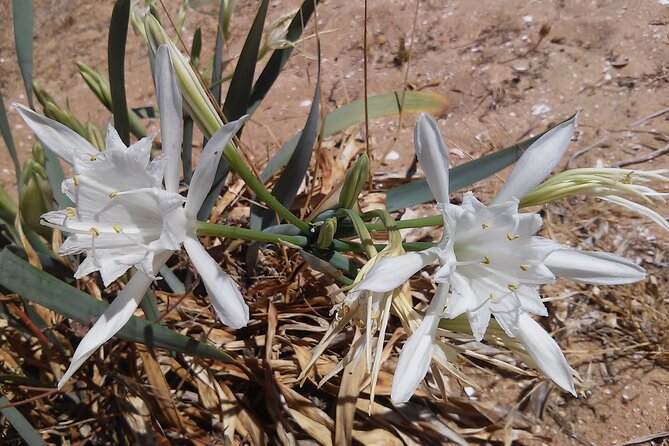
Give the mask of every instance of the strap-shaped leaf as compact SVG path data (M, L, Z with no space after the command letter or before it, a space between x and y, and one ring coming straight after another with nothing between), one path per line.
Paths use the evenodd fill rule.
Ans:
M529 146L550 129L545 132L501 150L450 169L449 176L449 191L455 191L470 185L488 177L516 162ZM434 199L425 179L419 179L389 190L386 195L386 207L388 211L394 211L430 201ZM568 121L571 117L562 122Z
M323 131L324 138L357 124L363 123L365 118L364 107L364 100L360 99L353 102L331 112L326 115ZM437 115L444 113L449 108L449 103L445 96L433 93L416 91L407 91L405 95L403 112L411 114L425 112ZM397 115L400 111L401 98L402 92L392 92L370 97L368 101L369 120ZM301 135L299 132L291 138L273 157L260 175L261 181L266 182L282 167L289 161Z
M19 65L30 108L34 109L32 86L33 48L33 0L13 0L13 19L15 42Z
M239 57L237 65L230 83L223 108L223 113L228 121L236 120L245 114L249 103L259 48L262 41L262 33L269 1L263 0L252 24ZM220 159L212 187L204 201L198 215L199 219L207 219L219 195L229 171L229 165L224 157Z
M13 162L16 176L17 185L21 185L21 168L16 149L11 132L2 95L0 94L0 133L1 133Z
M129 145L129 121L126 96L125 91L125 80L124 65L130 6L130 0L117 0L114 6L109 26L108 49L108 61L112 111L114 118L114 126L125 145Z
M25 442L30 446L41 446L47 444L29 422L16 407L10 406L11 402L3 395L0 398L0 412L10 423ZM15 0L15 2L22 0Z
M25 299L43 306L86 325L100 316L108 305L73 287L47 273L33 267L28 263L5 248L0 255L0 285L20 295ZM161 325L133 316L117 335L121 339L196 356L232 363L233 358L223 351L189 337L172 331Z
M269 91L278 77L289 57L294 49L292 45L288 45L284 48L275 50L255 83L248 106L247 113L252 115ZM313 14L316 5L321 0L304 0L300 8L296 13L289 25L286 32L285 39L292 44L296 42L301 36L304 28Z
M315 89L309 114L294 150L284 170L272 191L272 195L278 199L285 207L290 208L306 175L312 155L314 145L318 136L320 121L320 94L321 90L320 79L321 68L320 45L318 43L318 65ZM276 223L276 217L273 209L262 209L256 206L252 206L251 213L251 229L262 229Z

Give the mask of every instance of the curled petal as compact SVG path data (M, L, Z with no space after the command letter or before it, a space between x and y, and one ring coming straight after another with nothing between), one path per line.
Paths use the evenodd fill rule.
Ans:
M186 210L189 215L195 217L211 188L215 177L219 162L225 147L245 122L248 116L244 116L239 119L228 123L216 132L208 142L204 148L191 182L187 197Z
M646 275L645 269L626 259L609 253L566 249L562 249L553 252L545 259L544 263L555 275L590 284L608 285L627 284L637 282L644 279Z
M181 148L181 144L183 137L182 98L170 57L168 45L161 45L158 49L156 56L155 73L156 91L160 113L161 136L163 152L167 157L167 164L165 172L165 181L166 191L178 193L179 179L179 171Z
M574 117L562 123L548 131L530 146L523 154L495 198L493 199L492 204L504 203L514 198L521 199L552 172L567 149L575 129L578 112Z
M230 278L207 252L196 238L188 237L184 242L184 246L188 253L193 264L201 276L215 311L220 320L225 324L233 328L243 328L249 321L249 309L235 282Z
M449 179L448 152L440 132L436 121L426 113L421 113L417 120L414 135L415 149L430 188L437 202L442 203L449 203Z
M641 215L648 218L659 225L665 230L669 231L669 221L657 212L648 207L622 197L611 195L600 197L604 200L623 206L632 211L636 212Z
M364 279L355 286L353 290L367 290L375 292L388 292L400 286L404 283L415 273L433 262L437 259L437 250L431 248L418 252L413 252L400 256L383 258L369 270Z
M74 165L75 154L95 154L99 153L86 139L67 127L51 119L37 114L31 110L20 104L14 102L14 105L26 123L33 131L45 146L59 157L70 165Z
M448 293L448 284L441 284L428 307L421 325L410 337L402 349L396 368L392 384L391 399L396 404L400 404L409 400L422 380L425 376L430 365L434 346L434 341L441 314L445 306Z
M558 345L552 337L535 321L527 314L523 312L519 315L518 330L517 336L525 348L528 353L542 371L547 376L560 387L576 396L572 374L572 370Z
M137 272L96 322L79 344L74 354L69 367L57 385L59 390L87 359L104 343L116 334L128 321L141 301L145 292L149 287L152 279L141 272ZM156 260L157 270L169 258L171 252L160 255Z

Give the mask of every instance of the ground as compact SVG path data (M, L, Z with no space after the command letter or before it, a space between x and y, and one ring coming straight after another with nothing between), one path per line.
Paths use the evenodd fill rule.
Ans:
M669 155L660 155L642 163L635 161L669 145L669 7L664 0L615 1L539 0L421 1L415 21L415 1L371 1L368 13L368 93L374 94L411 88L445 95L452 106L438 121L455 165L510 145L542 131L580 110L578 129L564 162L558 168L612 165L632 161L630 167L649 170L669 167ZM509 374L492 375L468 366L473 377L489 384L472 398L493 408L496 402L512 407L532 388L536 390L520 405L534 426L509 433L525 444L658 444L669 437L669 340L665 332L669 315L667 234L651 222L607 204L580 197L547 206L545 227L556 240L579 247L613 252L641 263L650 272L646 282L624 288L578 287L563 281L544 290L557 298L551 303L553 314L548 324L584 382L578 399ZM112 118L80 78L74 62L79 60L106 73L107 26L113 2L36 0L35 4L34 77L62 106L68 102L78 118L105 128ZM286 69L241 139L248 156L257 168L304 124L316 77L313 29L310 25ZM328 111L363 96L363 3L328 0L318 10L318 32L322 37L322 104ZM411 135L414 118L406 115L400 132L395 119L372 124L370 131L371 158L379 163L375 186L400 182L413 158ZM0 0L0 90L7 108L12 102L27 103L13 48L10 1ZM130 30L127 48L126 81L129 105L134 108L155 104L146 44ZM206 1L188 14L183 38L189 48L195 27L202 26L204 62L212 56L218 8ZM227 55L237 56L255 11L255 2L237 2ZM34 138L10 107L9 116L21 160L28 158ZM0 183L15 197L14 171L6 150L0 150ZM271 1L267 23L272 24L299 5L297 1ZM506 174L472 187L480 197L491 197ZM469 438L504 440L500 433L508 419L488 417L500 427L496 437L486 437L493 429ZM468 398L459 385L453 384L451 398ZM339 145L327 140L324 145L333 158ZM381 199L375 189L368 196L367 206ZM176 2L166 2L171 15L178 9ZM349 133L355 137L364 135L362 127ZM669 208L666 204L657 209L665 216ZM250 299L262 300L261 292Z

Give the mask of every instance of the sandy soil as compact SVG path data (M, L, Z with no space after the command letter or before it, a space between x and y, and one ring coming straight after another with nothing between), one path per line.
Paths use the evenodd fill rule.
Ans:
M439 122L456 164L509 145L537 133L582 109L577 135L568 154L585 153L571 161L570 166L603 165L638 158L669 143L669 113L654 115L669 106L669 7L657 0L579 1L423 0L418 13L408 83L414 88L445 94L454 106ZM614 445L651 434L669 431L669 372L644 356L626 355L614 361L601 360L604 356L594 334L587 343L565 337L561 340L572 363L590 386L585 397L551 397L536 432L540 439L529 443ZM37 0L35 24L34 77L63 105L67 99L78 117L104 128L111 118L78 75L74 62L78 59L104 72L106 68L106 29L112 2ZM301 43L282 77L255 117L242 142L258 166L305 122L315 73L313 44ZM362 2L328 1L319 11L319 30L323 35L323 101L330 109L363 96ZM412 1L370 1L369 94L402 89L406 66L401 41L409 47L415 5ZM0 0L0 90L7 106L14 101L26 103L14 52L10 0ZM154 101L145 43L130 32L126 68L129 106L150 106ZM396 145L390 145L397 125L389 121L372 126L372 147L377 157L391 147L400 157L383 161L382 173L403 173L413 157L411 139L412 120L408 118ZM215 36L216 7L206 6L188 14L185 35L188 46L196 25L202 25L205 61L209 56ZM622 213L638 229L633 241L647 249L665 250L668 238L647 221ZM255 6L250 2L239 2L229 55L237 55ZM13 110L8 112L22 160L29 154L33 138ZM14 172L5 148L0 151L0 184L14 192ZM486 391L494 402L516 394L517 384L504 379ZM271 1L269 24L291 10L298 1ZM636 256L622 240L613 238L599 249ZM669 168L667 155L635 166L644 169ZM666 280L666 254L651 271L659 284ZM478 192L488 194L500 184L493 181L475 187ZM590 210L606 220L608 208L595 206ZM563 215L568 219L581 215L566 208ZM667 301L666 287L656 299Z

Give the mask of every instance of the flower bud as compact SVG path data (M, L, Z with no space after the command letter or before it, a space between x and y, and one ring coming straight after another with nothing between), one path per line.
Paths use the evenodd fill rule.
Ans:
M27 160L24 166L22 178L22 192L19 207L22 223L31 229L48 238L51 233L51 229L40 224L41 215L51 210L53 201L52 191L45 168L39 161L44 161L44 153L41 145L38 141L33 147L33 157Z
M8 224L13 224L15 220L18 209L15 203L10 197L2 186L0 186L0 219L4 221Z
M352 168L347 173L339 198L339 207L350 209L354 206L357 201L358 197L367 181L370 171L369 156L364 152L356 161Z
M333 241L333 239L337 229L337 220L335 217L331 217L326 219L320 227L316 243L316 246L320 249L324 250L329 248Z

